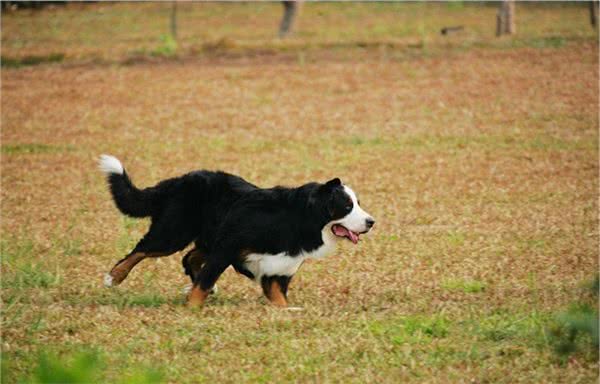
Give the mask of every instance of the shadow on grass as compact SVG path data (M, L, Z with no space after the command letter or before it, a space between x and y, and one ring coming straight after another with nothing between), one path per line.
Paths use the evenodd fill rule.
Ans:
M271 60L278 58L288 61L296 60L303 65L309 52L312 61L333 56L344 57L341 52L372 52L380 56L383 51L386 57L403 60L407 59L444 56L451 52L461 52L472 48L495 49L533 48L540 49L552 49L561 48L572 42L577 43L594 41L588 37L560 36L550 36L496 40L464 41L458 43L426 44L422 40L406 41L383 39L329 42L331 41L304 41L251 44L230 38L222 38L185 49L178 48L177 42L167 35L161 35L159 44L153 49L133 49L120 56L102 58L96 55L76 59L66 58L65 53L53 53L45 55L32 55L21 57L2 56L0 64L4 68L16 68L46 64L61 63L73 63L99 65L131 65L148 63L177 62L201 59L241 59L267 57Z
M74 305L113 305L120 309L137 307L150 308L157 308L166 305L180 307L185 307L186 303L186 295L182 293L171 296L166 296L155 293L133 293L130 291L120 291L117 289L113 288L97 295L83 297L70 297L65 300ZM244 300L242 297L217 294L215 295L210 295L206 302L206 306L211 307L232 307L240 305Z
M25 66L30 66L49 63L59 63L63 61L66 56L62 53L52 53L47 55L35 55L25 56L21 58L14 58L2 56L0 62L1 67L10 68L17 68Z
M97 296L75 297L71 297L66 299L69 303L76 305L111 305L121 309L136 307L153 308L157 308L166 305L180 306L184 304L184 295L170 297L166 297L162 295L154 293L149 293L133 294L130 292L120 292L116 290L110 290L112 291Z

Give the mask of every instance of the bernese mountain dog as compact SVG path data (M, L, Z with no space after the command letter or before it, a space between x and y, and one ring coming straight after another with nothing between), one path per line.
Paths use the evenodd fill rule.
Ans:
M375 223L374 218L362 209L354 191L337 177L323 184L312 182L296 188L277 187L262 189L237 176L223 172L200 170L162 181L152 187L139 189L134 185L118 159L112 156L101 155L100 168L106 174L114 202L122 213L135 218L152 217L149 230L128 255L117 263L105 277L105 286L119 285L137 263L146 258L166 256L182 250L193 242L194 246L182 259L185 272L191 278L192 286L187 298L188 305L194 307L202 305L219 277L229 266L260 284L266 297L275 305L287 307L287 291L291 279L307 258L319 259L334 251L337 240L346 239L356 244L360 235L369 231Z

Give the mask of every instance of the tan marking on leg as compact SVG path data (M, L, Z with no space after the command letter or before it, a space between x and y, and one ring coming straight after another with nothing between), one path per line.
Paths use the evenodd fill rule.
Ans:
M135 253L128 256L123 260L118 263L112 269L109 274L112 278L112 284L117 285L121 283L128 275L135 265L137 265L140 261L152 255L141 253Z
M281 289L281 287L277 281L272 281L272 282L267 295L268 299L270 300L272 304L281 307L286 307L287 305L287 301Z
M209 292L202 290L199 286L195 285L194 285L191 290L188 296L187 306L193 308L202 306L204 302L209 294Z

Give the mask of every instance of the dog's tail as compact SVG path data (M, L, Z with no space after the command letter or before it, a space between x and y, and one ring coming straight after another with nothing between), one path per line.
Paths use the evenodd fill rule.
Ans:
M138 189L131 181L120 161L115 157L108 155L101 155L99 161L99 168L106 174L112 195L116 205L121 212L132 217L146 217L152 215L154 199L154 194L150 189L142 190Z

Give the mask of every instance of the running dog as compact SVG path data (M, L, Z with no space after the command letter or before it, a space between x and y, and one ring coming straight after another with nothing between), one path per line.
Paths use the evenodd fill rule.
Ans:
M375 223L374 218L362 209L354 191L337 177L323 184L312 182L296 188L277 187L262 189L237 176L223 172L200 170L162 181L153 187L138 189L132 182L120 161L113 156L101 155L100 168L106 175L115 204L122 213L134 218L151 217L150 229L128 255L117 263L105 277L105 286L119 285L137 263L146 258L166 256L182 250L193 242L195 247L182 258L185 271L192 281L192 287L188 295L188 306L195 307L202 305L219 277L231 265L235 270L260 284L266 297L275 305L287 307L287 291L291 279L306 259L320 259L333 252L338 241L345 239L357 245L361 234L367 233Z

